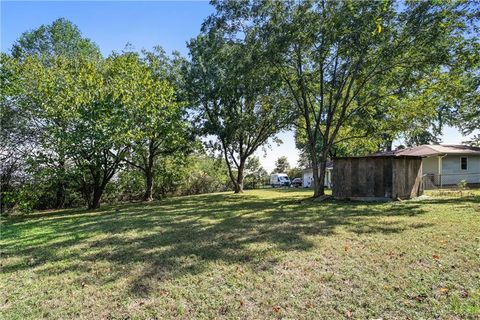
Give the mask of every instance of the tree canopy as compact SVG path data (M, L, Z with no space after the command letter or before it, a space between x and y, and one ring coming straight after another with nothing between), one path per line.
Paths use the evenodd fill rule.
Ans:
M101 55L98 46L88 38L83 37L78 27L64 18L60 18L47 25L43 25L33 30L25 32L19 38L13 45L11 50L12 56L18 59L24 59L27 57L35 56L40 59L47 60L59 56L69 56L67 57L82 56L92 58L97 58Z
M319 169L313 171L314 197L323 195L327 160L339 156L363 155L376 151L390 150L394 140L402 138L407 146L440 142L439 136L445 125L459 127L465 135L472 135L471 144L478 145L480 136L480 73L478 3L474 1L436 1L430 2L290 0L211 1L216 11L205 19L199 35L188 42L189 57L182 57L177 51L169 55L159 46L138 52L129 49L103 57L97 45L83 35L77 26L63 18L23 33L8 53L1 53L1 147L0 151L1 209L15 205L25 208L60 208L83 203L93 210L104 200L153 200L168 194L187 194L232 189L237 193L261 183L268 176L255 154L258 149L280 141L275 135L283 130L294 130L296 146L301 151L300 165ZM300 168L290 169L285 157L277 160L275 171L301 176Z
M288 161L287 157L283 156L281 157L279 157L275 162L275 168L273 172L274 173L285 173L290 169L290 165Z
M213 26L206 25L203 33L189 43L191 62L188 66L187 74L189 93L191 103L198 112L199 117L203 122L203 130L204 134L215 136L217 140L214 147L223 153L235 191L242 192L245 166L248 158L261 146L265 144L279 131L289 126L292 118L290 109L286 103L284 93L279 87L278 78L271 68L265 68L255 46L247 39L235 41L227 38L225 33Z
M420 108L414 103L405 103L424 87L425 80L450 70L449 64L457 54L451 48L462 49L474 5L464 2L408 2L403 5L390 1L318 1L214 1L217 11L207 22L222 29L233 39L256 39L256 47L260 48L270 67L276 71L289 94L299 116L298 128L304 132L306 150L313 167L320 169L320 173L314 170L315 196L323 195L326 160L335 148L351 142L376 141L373 145L391 145L391 141L399 134L409 130L411 125L419 124L424 127L437 113L437 105L429 104Z

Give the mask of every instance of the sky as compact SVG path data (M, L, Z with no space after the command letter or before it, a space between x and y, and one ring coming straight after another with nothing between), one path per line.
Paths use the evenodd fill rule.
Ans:
M101 51L105 56L114 51L122 51L128 42L135 50L150 49L157 45L161 45L167 52L178 51L185 56L189 54L185 43L198 34L203 21L215 9L206 1L156 1L138 2L116 1L85 1L81 2L69 1L54 1L50 2L30 1L2 1L0 2L1 20L1 51L8 52L16 39L24 32L38 27L43 24L49 24L55 19L63 17L71 21L78 26L84 37L89 38L99 45ZM275 161L279 156L287 156L291 166L295 166L298 159L298 151L295 147L293 131L281 132L278 136L284 143L278 146L272 142L265 152L261 150L257 152L263 167L269 172L273 170ZM445 128L442 139L445 144L457 144L467 139L460 134L456 128Z

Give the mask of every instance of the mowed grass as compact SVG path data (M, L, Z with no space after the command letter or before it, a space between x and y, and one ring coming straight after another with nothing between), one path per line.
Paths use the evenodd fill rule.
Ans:
M2 221L1 238L0 319L50 318L55 319L79 318L88 319L265 319L285 318L294 319L478 319L480 315L480 192L448 196L436 196L426 200L385 203L315 202L309 200L311 190L257 190L238 195L226 193L174 198L151 204L135 204L107 207L95 212L72 210L36 213L23 218L12 218Z

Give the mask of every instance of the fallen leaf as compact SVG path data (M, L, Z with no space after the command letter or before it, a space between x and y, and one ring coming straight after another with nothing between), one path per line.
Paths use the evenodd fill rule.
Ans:
M419 302L423 302L426 298L427 296L422 294L420 295L415 296L415 298L414 299Z
M440 259L439 255L433 255L433 257L432 255L433 259L437 260Z
M448 294L449 290L448 288L441 288L439 289L440 293L444 294Z
M159 296L168 296L169 292L165 290L161 290L159 294L161 295Z

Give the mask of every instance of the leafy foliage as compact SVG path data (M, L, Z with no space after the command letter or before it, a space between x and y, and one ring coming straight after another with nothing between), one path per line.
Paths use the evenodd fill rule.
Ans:
M283 157L279 157L275 162L275 168L273 171L273 173L285 173L290 169L290 165L286 156L281 156Z
M143 59L135 53L125 53L122 57L128 61L126 67L129 71L131 77L135 79L134 87L130 87L135 96L129 106L130 114L127 120L132 131L130 156L125 160L131 165L139 169L145 176L145 189L144 200L152 201L155 171L154 164L160 155L180 156L192 149L194 139L190 126L184 119L182 105L177 99L172 81L167 71L171 65L165 56L148 52L144 52L145 57ZM156 52L161 52L159 47Z
M205 25L204 33L189 43L191 59L187 72L188 86L192 104L196 107L203 122L203 134L215 136L217 140L212 146L223 154L229 171L230 178L235 188L235 192L242 192L243 188L244 172L247 159L261 146L266 144L269 138L273 137L277 132L290 125L291 113L276 77L271 68L266 68L257 49L252 43L250 39L236 40L228 39L226 34L212 25Z
M258 156L253 156L248 159L245 168L245 180L244 184L246 189L254 189L259 187L265 184L269 180L269 176L266 170L262 167Z
M314 167L315 196L322 195L326 161L334 156L359 155L392 147L392 140L403 137L406 145L436 143L444 125L454 125L473 137L469 143L479 145L479 75L478 2L407 2L401 5L391 1L287 1L254 0L250 1L212 1L217 11L206 19L198 36L189 42L190 61L175 52L170 56L159 46L150 51L114 53L104 59L95 43L84 37L75 25L63 18L25 33L14 43L10 54L1 53L0 145L1 211L16 207L24 210L78 206L81 194L89 208L97 208L101 201L150 200L174 194L190 194L232 189L238 192L261 185L268 175L253 154L271 141L280 142L275 136L279 131L295 127L296 146L301 152L300 166ZM212 153L208 155L201 149L198 134L213 141L206 143ZM288 170L284 160L276 170L299 176L299 169Z
M388 148L394 138L402 132L411 131L429 124L442 107L434 103L417 106L421 101L439 91L437 87L432 93L429 84L437 84L432 79L438 79L454 69L450 65L464 48L466 31L470 24L470 13L475 11L475 4L464 2L409 2L402 6L390 1L242 1L214 1L217 12L207 20L207 25L216 25L234 39L254 39L265 60L277 73L297 110L299 119L297 126L303 133L299 136L313 167L320 167L320 175L314 170L315 197L323 194L326 160L338 150L348 150L352 146L365 145L359 149Z
M78 27L64 18L60 18L47 25L43 25L33 30L23 33L19 39L14 44L11 51L13 57L22 60L34 56L48 63L48 60L59 56L72 57L82 56L92 58L100 58L100 52L98 46L89 39L83 37Z

